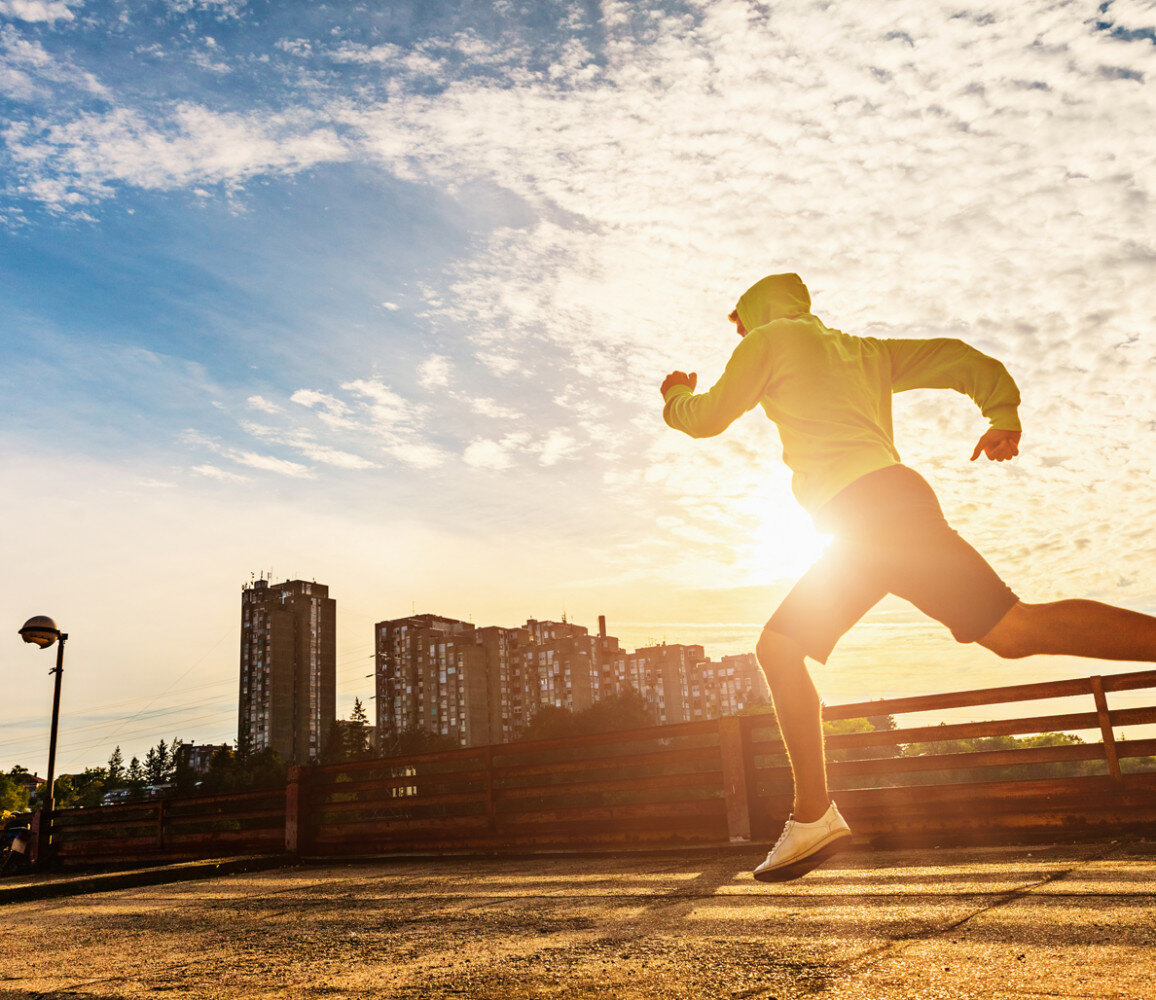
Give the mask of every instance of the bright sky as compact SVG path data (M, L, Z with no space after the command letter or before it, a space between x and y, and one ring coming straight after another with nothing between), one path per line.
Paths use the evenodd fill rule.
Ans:
M797 270L811 287L816 315L847 332L897 337L958 336L1005 361L1023 390L1024 453L1014 466L967 462L983 421L964 396L920 391L896 399L897 440L906 460L935 483L949 515L1028 601L1087 595L1141 609L1156 608L1152 467L1156 464L1156 128L1156 4L1149 0L1024 2L751 0L330 3L242 0L0 0L0 297L5 628L0 766L45 767L52 656L21 644L15 632L29 615L50 614L69 635L58 771L102 763L118 742L129 756L172 736L200 742L235 740L240 587L259 571L326 582L339 605L339 712L372 693L372 623L419 610L505 625L563 615L593 628L600 612L629 647L654 639L705 643L713 655L750 649L761 623L822 543L791 498L773 427L755 412L718 439L695 442L663 426L657 385L670 368L696 369L709 386L736 342L726 316L745 286L769 271ZM828 701L1097 672L1105 666L1032 659L1008 667L890 604L871 615L817 676Z

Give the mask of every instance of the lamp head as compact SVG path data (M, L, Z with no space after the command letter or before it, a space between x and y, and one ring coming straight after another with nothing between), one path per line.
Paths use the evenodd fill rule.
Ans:
M22 638L25 642L34 644L43 649L49 647L60 638L61 634L54 621L48 616L35 616L27 621L19 631Z

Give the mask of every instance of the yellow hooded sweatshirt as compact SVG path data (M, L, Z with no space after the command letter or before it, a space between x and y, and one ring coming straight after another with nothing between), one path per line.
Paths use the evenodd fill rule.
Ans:
M741 296L736 309L747 333L735 350L718 382L707 392L696 395L685 385L671 386L665 394L664 419L669 426L697 438L717 435L758 403L777 426L783 446L783 460L793 473L792 489L800 503L812 514L860 476L901 462L893 438L891 393L917 388L950 388L970 396L994 429L1020 430L1018 388L1002 364L956 339L903 340L856 337L827 327L810 312L810 294L797 274L779 274L762 279Z

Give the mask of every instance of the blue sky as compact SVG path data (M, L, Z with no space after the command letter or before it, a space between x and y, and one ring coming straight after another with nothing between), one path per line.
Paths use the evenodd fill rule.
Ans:
M1151 499L1156 393L1153 96L1156 6L1148 0L1018 3L685 2L328 4L193 0L142 3L0 0L0 377L7 575L0 598L14 629L30 614L51 613L73 636L65 698L77 736L65 738L65 768L103 760L116 741L138 751L160 738L232 739L239 587L256 571L326 581L340 604L339 705L366 694L372 623L416 608L493 623L605 613L624 640L706 641L711 653L737 652L823 543L791 500L773 429L755 414L713 442L692 442L662 426L656 385L670 368L695 368L707 384L722 370L734 336L724 318L743 288L769 270L797 270L812 287L815 312L833 327L877 336L959 336L1006 361L1024 391L1025 453L1013 469L966 462L982 424L967 400L949 393L910 393L896 400L899 448L938 487L951 518L1029 600L1088 595L1140 608L1156 607ZM917 665L935 660L952 687L999 681L1004 667L889 605L870 618L819 679L829 700L927 689ZM45 694L32 671L0 733L0 767L41 754ZM0 661L21 676L35 654L15 643ZM904 653L890 641L895 621L916 631ZM1027 668L1043 676L1087 666L1040 661Z

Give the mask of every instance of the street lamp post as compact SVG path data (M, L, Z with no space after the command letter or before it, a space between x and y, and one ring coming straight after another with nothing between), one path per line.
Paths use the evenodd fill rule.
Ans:
M24 641L35 645L42 649L58 642L56 667L52 672L55 676L46 794L42 809L37 850L37 865L45 865L50 861L52 846L52 825L54 806L54 789L55 763L64 650L68 635L60 631L53 620L46 616L34 616L18 631Z

